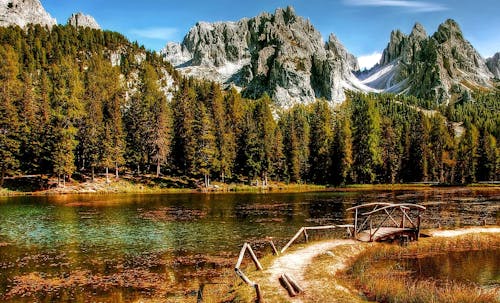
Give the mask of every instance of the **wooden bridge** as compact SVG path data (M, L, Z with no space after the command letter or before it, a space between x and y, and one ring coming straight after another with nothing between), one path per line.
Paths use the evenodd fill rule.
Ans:
M365 242L379 241L400 239L413 240L418 240L420 234L421 212L427 210L424 206L408 203L397 204L389 203L370 203L348 208L347 211L355 211L353 237L358 240Z

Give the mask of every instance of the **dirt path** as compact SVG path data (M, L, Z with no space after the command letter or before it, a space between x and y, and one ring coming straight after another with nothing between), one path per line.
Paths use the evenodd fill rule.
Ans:
M334 249L338 246L345 245L354 245L359 246L361 242L353 240L331 240L314 243L305 247L285 254L276 259L267 270L269 277L269 283L279 289L286 296L286 291L280 285L278 280L281 274L285 273L291 276L300 285L305 289L307 289L308 282L304 278L304 274L307 267L311 264L313 259L317 256L328 252ZM342 269L346 266L345 259L342 259L331 265L338 270ZM301 297L290 298L290 302L302 302Z
M304 275L308 266L310 266L314 258L322 254L335 252L335 248L347 245L352 246L354 254L358 254L371 245L353 240L342 240L332 240L317 242L287 253L277 258L266 271L266 274L269 278L268 283L284 297L289 298L284 288L280 285L278 280L281 274L286 273L296 280L304 289L308 289L310 282L305 279ZM427 232L434 237L453 237L467 234L480 233L500 233L500 227L474 227L451 230L431 230ZM337 271L345 269L347 261L351 256L346 255L331 259L333 264L329 264L329 271L334 275ZM288 299L288 302L299 303L307 301L302 295L297 297ZM344 289L347 293L350 290Z

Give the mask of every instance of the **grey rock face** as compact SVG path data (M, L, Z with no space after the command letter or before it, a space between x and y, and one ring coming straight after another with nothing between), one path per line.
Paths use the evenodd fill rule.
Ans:
M494 78L500 79L500 52L498 52L492 57L487 59L486 62L486 63L488 67L491 72L496 77Z
M0 0L0 26L4 26L17 25L23 28L30 24L38 24L51 27L56 25L56 19L52 18L44 9L39 0Z
M75 27L86 27L94 29L101 29L99 25L93 17L89 15L86 15L80 12L71 15L67 22L67 24Z
M344 89L368 89L357 80L351 71L359 69L357 59L345 49L334 35L330 36L329 41L325 44L320 33L306 20L296 15L293 8L277 9L274 14L263 13L256 17L235 22L197 23L188 33L181 44L169 43L162 52L163 57L185 74L221 82L227 85L235 85L241 88L246 96L255 97L268 93L279 105L288 106L297 102L309 102L321 97L334 101L343 101L345 98Z
M473 89L491 87L492 74L488 69L485 61L468 41L464 37L458 24L452 20L448 20L439 26L438 30L429 38L423 27L417 23L411 33L407 36L399 31L392 31L390 41L384 52L380 63L364 77L363 83L369 86L391 92L411 94L422 98L433 99L441 103L447 103L453 94L462 94Z

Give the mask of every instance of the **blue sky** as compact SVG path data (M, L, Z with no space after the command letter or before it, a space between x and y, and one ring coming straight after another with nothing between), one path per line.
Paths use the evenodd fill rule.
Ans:
M485 58L500 50L500 0L494 0L306 0L248 0L244 1L232 0L144 0L140 1L114 0L41 0L44 7L60 23L65 23L71 13L80 11L93 16L103 29L118 31L132 40L145 45L148 49L159 50L169 41L180 41L190 28L198 21L234 21L246 17L252 17L263 11L273 12L277 7L293 6L297 14L310 19L312 23L326 39L333 31L351 53L357 56L367 65L373 64L387 44L391 30L400 29L407 34L416 22L422 23L429 34L433 33L441 22L449 18L455 19L461 26L465 36Z

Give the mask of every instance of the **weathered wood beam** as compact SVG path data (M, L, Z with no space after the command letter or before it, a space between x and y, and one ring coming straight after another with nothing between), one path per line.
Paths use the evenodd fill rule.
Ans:
M294 290L297 294L305 291L303 289L290 275L288 275L285 273L282 275L288 280L289 284L293 287Z
M235 266L236 269L240 269L238 268L240 267L243 260L246 249L248 245L249 244L245 243L244 244L241 249L238 259L238 260Z
M290 297L295 297L297 294L287 279L284 275L283 273L279 278L280 283L287 291Z
M281 249L281 253L283 254L286 250L300 235L300 234L304 232L304 227L302 227L288 243Z
M248 250L255 265L258 270L263 270L263 268L261 264L253 251L253 250L250 245L247 244L247 250Z

